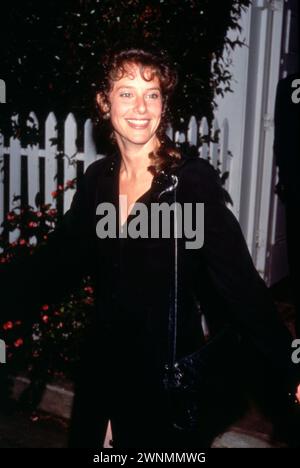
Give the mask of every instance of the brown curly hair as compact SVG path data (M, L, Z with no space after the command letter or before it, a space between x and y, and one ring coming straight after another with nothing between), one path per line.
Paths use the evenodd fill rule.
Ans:
M142 48L125 48L115 49L104 55L102 59L103 78L100 83L98 91L102 97L104 103L109 107L109 94L113 86L114 81L121 79L128 71L128 65L133 64L138 66L142 77L147 81L151 81L155 75L159 80L162 94L163 104L163 110L160 123L156 133L160 143L159 149L149 154L152 163L148 168L154 175L159 173L160 171L175 167L181 158L181 154L170 139L166 136L166 130L169 119L169 109L168 104L177 83L177 73L175 69L171 64L170 60L166 52L162 50L146 48ZM103 120L105 118L105 113L98 105L98 111ZM149 75L145 76L145 71L150 69L153 72Z

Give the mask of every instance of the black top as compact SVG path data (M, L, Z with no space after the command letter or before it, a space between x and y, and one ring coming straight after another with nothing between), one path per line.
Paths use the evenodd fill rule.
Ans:
M112 202L117 209L120 155L117 153L90 165L79 184L70 208L49 238L47 245L40 247L34 255L20 263L0 266L1 308L0 318L4 320L16 318L32 317L40 304L58 302L78 286L83 276L89 274L95 286L96 304L93 322L93 331L105 330L110 333L120 361L127 363L137 359L137 349L141 366L145 369L145 364L160 368L166 358L167 328L171 274L173 266L171 239L99 239L96 234L96 225L99 218L96 214L96 208L100 202ZM179 180L177 191L177 202L204 202L204 246L197 250L186 250L181 242L179 252L178 351L181 356L198 348L203 341L199 315L199 303L204 311L212 335L229 323L250 340L262 358L280 374L293 389L300 376L297 367L291 360L291 336L280 320L267 288L254 266L239 225L233 213L226 207L221 182L216 172L208 162L198 159L184 159L175 170ZM139 200L149 206L169 184L170 173L154 177L151 188ZM160 201L171 201L166 193Z

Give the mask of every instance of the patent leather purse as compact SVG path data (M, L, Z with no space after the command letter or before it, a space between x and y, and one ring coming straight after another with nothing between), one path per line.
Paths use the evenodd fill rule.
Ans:
M235 379L237 351L240 341L238 334L229 326L225 328L210 339L198 350L177 360L176 344L177 336L177 292L178 286L177 281L178 271L178 244L177 237L174 233L174 277L171 282L169 315L168 322L168 354L164 369L163 384L170 410L171 421L174 428L180 431L197 431L205 422L209 416L207 412L209 404L213 404L211 395L218 395L219 387L226 395L226 382L228 391L232 393L229 386ZM178 182L177 176L173 176L173 184L168 191L173 191L175 205L176 207L176 189ZM176 208L174 223L176 227Z

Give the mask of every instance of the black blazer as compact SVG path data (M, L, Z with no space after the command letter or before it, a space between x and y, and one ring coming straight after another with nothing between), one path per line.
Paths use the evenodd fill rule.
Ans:
M117 153L90 165L79 184L70 208L49 238L47 245L39 248L35 255L17 264L0 265L1 309L0 316L2 320L32 317L40 304L56 302L64 298L79 285L83 275L91 275L95 288L96 304L92 328L95 334L102 332L128 336L126 343L116 340L115 345L119 355L124 356L124 363L136 356L139 349L139 359L144 367L146 362L161 366L166 356L167 324L169 305L169 293L172 275L172 249L169 239L98 239L96 233L96 224L99 218L96 214L96 208L101 201L111 202L117 207L120 155ZM208 162L198 159L184 159L175 170L179 179L177 194L177 202L204 202L204 246L197 250L188 250L180 247L179 273L178 328L178 351L180 355L193 351L203 342L199 318L199 302L204 311L212 335L229 323L245 336L263 359L278 372L293 389L299 379L299 370L291 360L291 336L280 320L267 288L254 266L239 225L235 217L225 204L221 182L216 172ZM151 188L138 200L148 204L157 201L158 194L168 186L170 173L154 177ZM167 195L162 201L169 201Z

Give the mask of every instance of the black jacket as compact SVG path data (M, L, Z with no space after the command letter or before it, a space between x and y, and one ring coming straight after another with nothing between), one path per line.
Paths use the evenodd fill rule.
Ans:
M276 164L279 169L279 180L280 186L278 187L283 200L294 205L295 207L299 205L300 199L299 183L300 161L300 140L299 136L300 120L300 104L292 101L292 93L297 91L292 86L293 82L300 77L299 73L285 77L278 82L276 94L274 124L274 149Z
M1 265L0 274L1 300L1 319L23 318L26 314L31 317L39 305L59 301L78 286L84 275L91 275L95 288L96 304L92 330L93 335L86 355L90 352L94 343L94 359L97 364L100 355L97 351L101 335L110 336L107 354L111 355L113 348L118 363L137 372L141 369L160 369L166 356L167 326L169 307L169 294L173 268L171 243L169 239L98 239L96 233L96 224L99 218L96 214L96 208L100 202L111 202L117 207L120 157L117 153L90 165L79 184L70 209L52 234L46 246L41 247L35 255L18 265ZM198 348L203 341L199 317L199 303L204 311L212 335L229 323L245 336L264 361L279 373L292 389L298 380L299 372L296 365L291 362L291 336L280 320L267 288L254 266L237 220L225 204L221 183L216 172L209 163L201 159L185 159L175 170L179 179L177 194L177 202L204 202L204 246L197 250L187 250L181 245L179 252L178 351L181 356ZM151 188L138 200L147 204L157 201L157 197L169 184L169 174L154 177ZM168 201L167 193L162 201Z

